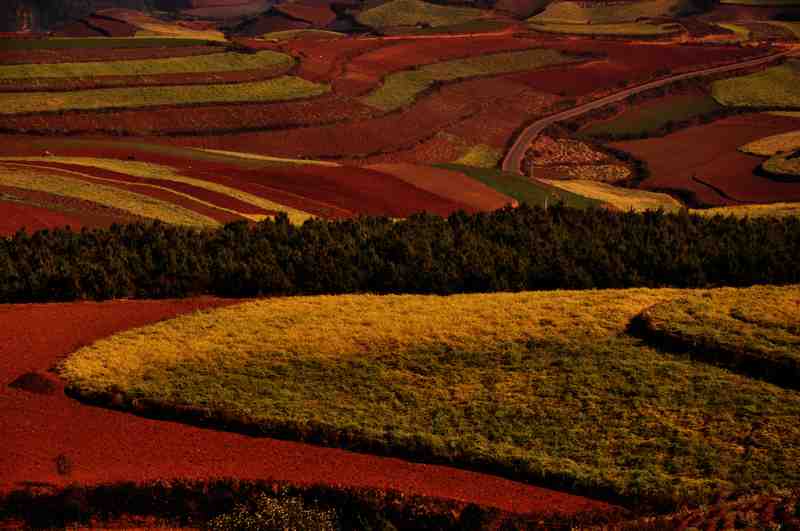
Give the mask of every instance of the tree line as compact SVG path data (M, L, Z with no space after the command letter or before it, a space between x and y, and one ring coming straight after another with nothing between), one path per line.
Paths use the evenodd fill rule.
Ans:
M256 224L232 223L216 230L201 230L154 223L115 225L108 229L46 230L30 234L22 232L0 241L0 302L57 301L85 299L182 297L201 294L237 297L272 295L354 293L455 293L534 290L645 287L700 287L800 283L800 219L794 217L743 219L660 212L626 213L597 209L577 210L559 205L546 209L524 205L489 213L467 214L460 212L445 218L420 213L400 222L377 216L335 221L309 220L301 226L292 225L284 214Z

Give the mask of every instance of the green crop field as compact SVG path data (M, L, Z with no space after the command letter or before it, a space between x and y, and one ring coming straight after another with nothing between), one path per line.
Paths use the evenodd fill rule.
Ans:
M218 45L219 43L202 39L157 37L83 37L79 38L5 39L0 40L2 50L68 49L81 48L101 48L105 49L128 48L175 47L206 45Z
M712 95L722 105L741 107L770 107L789 108L800 107L800 76L798 72L799 65L797 61L790 61L785 64L769 68L761 72L717 81L712 84Z
M139 76L165 74L180 74L224 72L265 69L288 68L294 64L294 59L288 55L271 51L261 51L254 54L230 53L222 53L185 57L139 60L45 64L0 65L0 79L53 78L78 78L100 76Z
M413 103L418 94L426 90L438 82L452 81L472 77L494 75L513 72L530 70L550 65L568 62L573 59L557 50L545 49L533 49L521 51L491 54L425 65L412 70L406 70L390 74L383 81L381 86L362 98L362 102L373 107L388 111Z
M594 122L580 131L581 136L587 137L634 138L647 137L660 131L671 122L676 123L712 113L723 108L712 97L702 94L687 94L666 97L652 102L646 102L632 106L619 115L610 120Z
M291 30L277 31L264 34L262 38L266 40L282 41L297 38L331 39L345 37L345 34L339 32L314 29L299 29L297 30Z
M480 168L493 168L497 167L503 157L503 151L484 144L477 144L479 145L470 146L466 152L458 159L453 163L456 164Z
M537 483L623 500L631 506L670 508L703 503L720 496L768 491L797 485L800 480L800 393L693 359L703 353L671 354L629 334L629 325L649 307L669 323L672 317L694 337L734 342L742 337L756 345L780 339L787 348L797 348L797 313L790 313L800 302L800 287L712 290L620 290L438 296L360 296L273 298L186 316L112 336L70 355L60 371L72 389L83 395L113 399L118 408L144 398L171 406L194 406L208 418L256 425L265 435L275 433L325 444L401 453L422 460L444 460L464 467L485 467ZM701 312L678 314L687 301ZM724 313L729 306L738 312L730 318ZM715 314L713 302L726 302ZM720 326L733 335L720 337Z
M570 180L551 180L543 181L553 186L593 200L607 204L623 211L634 211L661 210L669 212L679 210L682 206L680 202L667 194L636 189L625 188L598 181L572 179Z
M364 25L377 29L382 29L401 26L414 26L421 24L432 27L449 26L464 23L484 17L484 13L478 9L463 7L437 5L419 0L394 0L381 5L364 11L356 16L357 21Z
M570 34L581 35L601 35L634 36L647 37L667 35L682 31L682 27L678 24L670 23L661 24L633 23L591 24L582 24L572 23L568 24L560 23L537 23L530 23L531 28L537 31L548 33Z
M523 203L538 206L551 205L562 202L567 206L575 208L587 208L601 206L601 202L567 191L556 188L514 173L504 172L500 169L477 167L460 164L441 164L436 167L457 171L477 180L498 191Z
M773 203L767 204L738 205L705 209L697 209L691 210L691 213L706 216L713 216L717 215L754 218L765 217L773 217L800 216L800 203Z
M129 108L164 105L185 105L203 103L259 102L282 101L317 96L327 92L330 87L291 76L284 76L278 78L251 83L181 86L165 86L103 89L64 92L0 93L0 114L6 114L116 108Z
M527 21L544 24L589 24L593 25L612 24L637 21L641 19L673 15L682 10L687 4L686 0L647 0L643 1L602 3L591 3L568 1L550 3L543 12L528 19Z

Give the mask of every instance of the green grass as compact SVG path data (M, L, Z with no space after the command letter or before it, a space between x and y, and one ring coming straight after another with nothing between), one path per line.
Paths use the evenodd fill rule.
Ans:
M496 168L503 157L503 151L484 144L479 144L470 147L467 152L453 163L456 164L473 167L484 168Z
M163 47L167 48L188 46L211 45L218 45L219 43L201 39L155 37L151 38L101 37L92 37L88 38L55 38L33 39L2 39L2 50L70 49L81 48L99 48L103 49L126 48L144 48Z
M671 34L681 31L681 26L673 23L659 24L637 23L586 24L568 23L537 23L530 23L531 28L537 31L549 33L571 34L580 35L605 35L628 36L659 36Z
M0 114L6 114L116 108L129 108L164 105L185 105L203 103L225 103L282 101L317 96L327 92L330 87L291 76L284 76L278 78L251 83L181 86L165 86L103 89L62 92L0 93Z
M688 120L715 112L723 108L712 97L701 94L689 94L666 97L653 102L645 102L632 106L616 117L610 120L596 122L581 130L580 134L584 137L639 138L650 136L660 131L670 122L675 123Z
M377 29L382 29L401 26L414 26L418 24L423 24L431 27L450 26L464 23L484 17L484 13L478 9L463 7L437 5L419 0L394 0L364 11L356 16L357 21L364 25Z
M498 169L474 167L466 165L452 164L441 164L436 167L460 172L483 183L492 188L522 203L533 205L544 206L546 202L550 205L561 202L568 206L576 208L587 208L601 206L601 202L549 186L523 176L512 173L504 172Z
M573 59L556 50L546 49L533 49L522 51L490 54L421 66L415 69L393 73L385 77L380 87L361 99L363 103L386 111L395 109L413 103L418 94L428 89L436 83L483 76L530 70L537 68L566 62Z
M404 453L420 459L442 460L464 466L487 467L534 482L623 499L636 508L702 503L723 496L797 486L800 481L800 394L678 355L661 352L625 333L633 317L653 305L685 298L717 297L713 291L647 290L611 290L450 296L362 296L273 298L188 316L119 334L78 351L66 361L61 371L71 387L87 396L119 394L117 405L144 398L168 404L193 406L213 417L219 415L258 425L264 434L277 433L325 444L351 443L355 448ZM740 307L771 299L772 287L727 291ZM798 300L798 287L787 287L784 300ZM705 330L712 332L717 321L710 321ZM767 327L773 322L755 315Z
M266 40L282 41L297 38L309 38L332 39L344 37L346 35L339 32L314 29L300 29L296 30L291 30L277 31L264 34L262 38Z
M742 297L739 291L730 289L688 295L672 301L658 304L646 311L642 316L649 334L654 334L662 341L672 341L695 351L699 357L730 366L737 370L783 384L795 389L800 389L800 290L773 287L764 287L757 290L758 297Z
M795 202L793 203L779 203L763 204L741 205L690 210L693 214L697 214L705 216L713 216L717 215L754 218L763 217L775 217L800 216L800 203Z
M270 51L262 51L254 54L223 53L195 56L157 59L70 63L42 64L0 65L0 79L53 78L81 78L99 76L140 76L166 74L182 74L224 72L282 68L286 69L294 65L294 59L286 54Z
M712 84L712 95L722 105L738 107L768 107L789 108L800 107L800 78L797 61L789 61L785 64L773 67L757 73L717 81Z
M644 1L604 3L586 3L571 1L558 2L550 3L543 12L531 17L527 21L544 24L579 24L604 25L638 21L643 18L649 18L672 15L683 9L689 3L684 0L644 0Z

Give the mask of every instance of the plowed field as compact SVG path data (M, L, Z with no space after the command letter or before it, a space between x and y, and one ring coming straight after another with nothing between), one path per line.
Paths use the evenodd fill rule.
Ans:
M4 49L0 46L0 64L4 65L15 64L50 64L80 62L113 61L145 59L155 59L171 57L186 57L219 53L221 48L217 46L181 46L183 47L121 48L75 48L26 50Z
M641 186L648 189L675 189L692 193L700 203L712 206L730 205L745 202L775 202L800 200L800 183L788 183L778 182L754 173L764 159L740 152L738 148L747 143L770 135L788 132L797 129L800 121L792 118L762 114L748 114L720 120L711 124L688 128L664 137L611 144L614 148L624 150L647 162L652 176L642 182Z

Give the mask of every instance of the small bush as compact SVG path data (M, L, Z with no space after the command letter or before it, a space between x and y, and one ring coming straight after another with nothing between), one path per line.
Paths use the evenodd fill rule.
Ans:
M338 529L336 512L330 509L323 509L313 506L309 507L299 497L276 498L261 494L249 504L238 504L232 512L221 515L209 522L207 529L225 531L233 530L284 531L333 531Z

